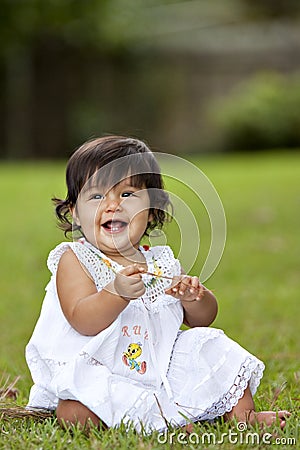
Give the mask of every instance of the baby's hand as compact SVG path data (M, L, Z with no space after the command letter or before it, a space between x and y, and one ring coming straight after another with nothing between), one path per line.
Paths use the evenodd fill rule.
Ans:
M114 287L119 296L123 297L124 299L128 301L136 299L145 293L145 286L142 280L141 272L142 274L145 270L136 264L134 264L126 267L117 273L114 282Z
M190 276L185 275L173 278L173 282L169 288L165 292L170 295L183 301L193 301L195 300L200 301L204 294L204 287L200 282L199 278L195 276Z

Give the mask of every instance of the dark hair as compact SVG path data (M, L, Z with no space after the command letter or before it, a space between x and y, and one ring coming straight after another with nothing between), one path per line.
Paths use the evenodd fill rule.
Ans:
M80 228L73 225L70 209L75 207L80 192L90 180L96 176L97 181L106 187L110 188L129 176L133 186L149 189L150 211L154 219L149 223L145 233L155 228L162 228L163 224L171 218L167 210L172 207L168 194L164 190L163 181L158 164L153 154L144 142L136 139L119 136L107 136L101 138L97 138L86 142L73 153L68 162L66 172L67 195L65 199L53 198L56 215L59 221L59 226L66 234Z

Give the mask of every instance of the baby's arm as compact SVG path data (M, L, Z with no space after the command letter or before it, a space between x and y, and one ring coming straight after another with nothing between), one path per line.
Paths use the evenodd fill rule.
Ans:
M166 290L166 293L180 300L184 310L184 322L188 327L205 326L209 326L214 320L217 314L218 307L216 299L212 292L205 288L200 282L199 278L185 275L178 277L174 277L175 284L172 284L170 288Z
M140 270L136 265L131 265L126 267L116 275L115 280L110 283L102 290L98 292L94 282L87 273L76 257L72 250L68 250L61 257L58 267L56 281L58 294L62 310L66 318L73 328L83 335L95 335L109 326L127 306L129 301L139 297L144 293L145 287L142 281Z

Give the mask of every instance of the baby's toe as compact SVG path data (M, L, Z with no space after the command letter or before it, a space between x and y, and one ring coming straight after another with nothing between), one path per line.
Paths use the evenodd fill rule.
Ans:
M291 416L291 412L290 412L286 410L280 410L282 411L278 411L278 416L279 418L283 418L283 419L287 418Z

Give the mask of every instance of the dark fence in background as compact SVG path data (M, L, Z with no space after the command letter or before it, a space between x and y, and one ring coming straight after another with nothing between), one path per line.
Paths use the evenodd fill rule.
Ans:
M273 72L284 74L287 85L291 76L300 72L300 22L276 18L271 21L214 25L206 28L184 29L139 43L139 42L112 50L74 46L52 35L43 35L29 47L19 48L1 60L0 69L0 128L2 139L0 150L1 158L49 158L66 157L72 150L86 139L103 134L120 134L136 136L146 140L153 149L174 153L214 151L229 149L222 141L222 135L215 139L219 132L219 125L213 113L219 100L227 96L239 85L259 73ZM300 145L300 136L294 141L293 146ZM242 140L239 148L244 149Z

